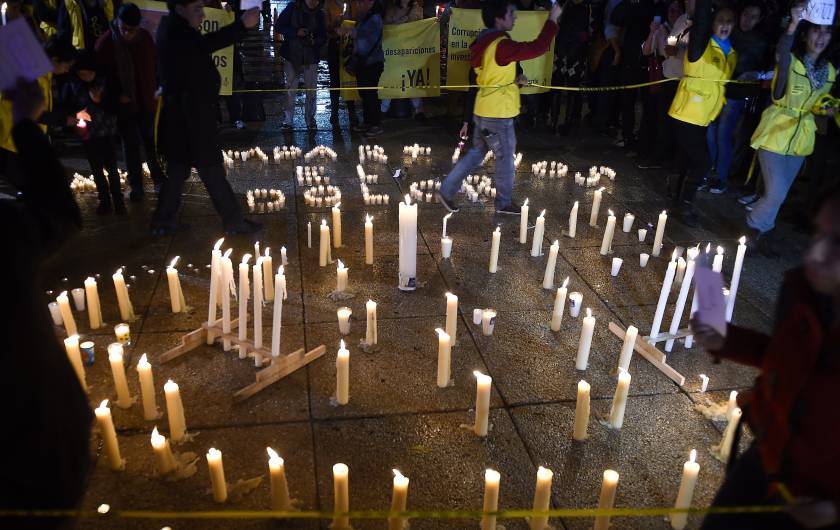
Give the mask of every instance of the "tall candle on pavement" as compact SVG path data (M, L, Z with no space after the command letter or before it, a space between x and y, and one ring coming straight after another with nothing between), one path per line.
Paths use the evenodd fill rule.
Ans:
M567 287L569 279L567 276L563 282L562 286L557 291L555 298L550 325L550 329L553 331L559 331L561 327L565 308L568 291Z
M437 387L442 388L449 386L451 378L451 340L449 335L441 328L436 329L438 337L438 353L437 376Z
M619 479L619 475L616 471L608 469L604 471L601 491L599 499L598 508L608 510L614 507L616 492ZM609 526L610 516L603 515L595 517L594 530L608 530Z
M340 343L340 347L337 354L336 365L336 402L340 405L346 405L349 401L349 367L350 359L349 350L347 350L343 338Z
M134 320L135 316L133 308L122 272L123 268L119 268L112 277L116 292L121 318L124 321L129 321Z
M69 360L76 374L82 389L87 392L86 376L79 345L79 335L72 335L64 340L65 350Z
M348 279L348 273L349 269L345 266L340 259L337 261L336 292L342 292L347 289Z
M738 423L739 423L742 416L742 411L739 407L735 407L728 416L728 423L725 429L719 449L719 455L724 462L728 462L731 454Z
M373 264L374 249L373 248L373 227L372 218L370 215L366 215L365 223L364 227L365 231L365 264Z
M275 292L273 278L273 259L270 254L270 247L266 247L264 250L263 260L262 260L264 287L264 299L267 301L273 301Z
M344 513L349 512L349 469L347 465L342 463L333 464L334 502L334 513ZM333 530L350 530L350 519L346 516L339 515L334 518L332 526Z
M576 369L582 371L587 369L589 356L596 319L592 316L591 309L587 307L587 316L583 319L583 323L579 340L579 345L575 365Z
M366 314L367 318L366 323L366 337L365 341L368 346L376 345L378 341L377 316L377 303L369 299L366 304Z
M693 448L690 453L689 460L684 463L682 476L675 504L675 508L681 509L690 508L692 503L695 488L698 478L700 467L696 460L697 451ZM676 530L683 530L687 524L688 513L674 513L670 515L670 523L672 528Z
M662 286L654 317L649 340L651 344L655 344L655 339L659 334L663 316L674 277L676 268L675 251L672 255L672 258L668 265Z
M400 290L407 291L412 291L416 289L416 257L418 208L417 204L411 205L409 195L405 195L405 202L400 202L399 207L399 267L398 286Z
M552 289L554 284L554 279L557 257L559 250L559 241L555 239L555 242L551 245L545 271L542 285L543 289Z
M603 193L604 187L598 189L594 192L589 224L593 227L597 226L597 220L598 216Z
M108 349L109 360L117 396L117 406L124 409L129 408L133 401L129 391L125 370L124 361L124 351L121 343L116 342L109 344Z
M208 464L212 493L214 501L218 503L222 503L226 501L228 495L223 464L222 452L217 449L211 447L206 454L206 459Z
M574 238L576 234L576 228L578 213L579 202L576 200L572 207L570 212L569 219L568 231L567 233L570 238Z
M533 502L533 511L546 511L550 509L551 493L551 488L553 477L553 472L549 469L539 466L537 473L535 491ZM548 527L548 516L532 516L528 521L530 530L546 530Z
M262 323L263 288L262 273L262 257L258 257L256 263L252 269L253 273L253 307L254 329L254 337L253 344L255 349L262 349L263 338ZM254 356L256 365L261 366L261 358L260 354L255 352Z
M520 219L519 240L520 244L525 244L527 241L528 215L529 215L529 200L527 197L520 208Z
M140 358L136 367L140 384L141 394L141 398L143 409L143 416L145 420L149 421L157 418L159 414L156 402L153 374L151 365L148 361L146 352Z
M270 483L271 505L271 510L278 511L287 511L291 509L291 501L285 471L284 460L270 447L266 447L269 458Z
M284 268L281 264L275 277L275 290L273 314L271 355L276 359L280 356L280 347L282 328L283 288L284 290Z
M178 385L170 379L164 386L167 414L169 424L170 436L173 442L177 443L183 440L186 435L186 427L183 406Z
M629 367L635 347L635 343L638 335L638 328L631 325L626 330L623 342L618 365L619 370L629 370Z
M221 283L222 305L222 323L223 333L227 335L231 334L231 328L232 324L231 317L231 286L233 282L232 263L230 257L233 249L228 249L224 254L220 260L221 268ZM231 340L226 336L223 340L223 350L228 352L231 348Z
M172 313L177 313L185 311L186 307L178 271L175 267L180 257L176 256L166 269L171 307Z
M211 253L210 289L209 296L208 316L207 323L209 327L216 323L216 312L218 305L219 288L221 281L221 258L222 256L220 248L224 241L224 238L220 238L215 244ZM208 328L207 339L207 344L213 344L214 340L213 332L212 334Z
M409 483L409 479L401 474L398 470L394 469L391 510L393 512L402 512L406 510ZM388 520L388 524L389 530L405 530L407 519L400 516L391 516Z
M727 300L726 309L726 318L727 322L731 321L734 310L735 302L740 280L741 272L743 266L744 256L746 251L746 247L745 243L746 239L743 235L739 240L739 245L737 249L733 271L730 284L730 294Z
M491 469L486 469L485 474L485 483L483 507L483 511L488 513L498 511L498 506L500 483L500 473ZM496 516L486 515L482 517L480 524L481 530L496 530Z
M722 272L723 260L724 254L724 250L722 246L717 246L716 250L716 254L713 259L712 268L713 271L718 273Z
M578 384L573 435L573 440L582 441L588 437L587 433L590 413L590 386L585 380L581 380Z
M663 240L665 228L667 221L667 214L665 210L659 214L658 219L654 240L653 246L651 254L654 256L659 256L663 245Z
M320 227L319 252L319 266L324 267L331 262L330 233L325 219L322 219Z
M93 329L97 329L101 327L103 323L100 300L98 292L98 288L96 280L92 277L88 277L84 282L85 286L86 299L90 328Z
M154 427L152 432L150 441L156 458L158 475L162 476L168 474L176 468L176 463L168 440L158 432L157 427Z
M608 421L611 426L616 429L620 429L623 425L624 417L631 379L630 373L625 370L619 368L619 375L616 389L611 407Z
M239 358L244 360L247 356L247 346L243 343L247 338L247 328L248 302L250 297L249 262L251 255L246 253L242 258L239 268L239 292L238 301L239 305L238 310L238 338L240 342L239 347Z
M70 305L69 299L65 290L56 299L64 324L66 332L68 336L77 335L77 329Z
M690 248L687 253L689 258L685 271L683 279L678 296L675 309L669 329L669 334L673 335L678 332L682 316L695 271L696 263L696 257L698 253L698 249L694 248ZM665 352L671 352L674 344L674 340L670 339L666 341Z
M447 291L446 296L447 303L446 308L446 323L445 330L450 338L451 344L454 344L456 340L458 308L458 296L448 292Z
M545 222L545 216L546 210L543 210L536 219L535 228L532 241L531 256L534 257L541 255L542 251L542 241L544 236Z
M606 255L610 253L613 239L616 221L616 218L611 210L608 210L609 215L608 216L607 223L601 245L600 252L601 255Z
M123 470L125 465L122 458L110 409L108 406L108 400L104 400L95 410L95 414L98 426L103 442L105 452L110 468L115 471Z
M477 381L476 394L475 421L474 430L475 434L482 437L487 436L489 424L489 417L490 397L492 381L491 377L478 371L473 371Z
M342 245L342 228L341 217L340 202L331 208L332 215L333 229L333 241L332 241L334 248L340 248Z
M499 225L492 234L492 239L490 256L489 267L488 269L490 273L496 273L498 269L498 257L499 253L500 241L501 234Z

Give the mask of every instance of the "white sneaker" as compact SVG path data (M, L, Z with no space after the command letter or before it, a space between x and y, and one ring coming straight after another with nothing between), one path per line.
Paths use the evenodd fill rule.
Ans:
M245 128L246 127L245 123L241 120L236 120L234 123L235 128L240 130Z

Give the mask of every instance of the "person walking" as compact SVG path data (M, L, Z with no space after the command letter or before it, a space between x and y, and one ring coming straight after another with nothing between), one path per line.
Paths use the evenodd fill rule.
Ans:
M585 84L588 67L588 47L591 33L590 28L591 4L582 0L570 0L565 3L562 15L559 20L559 28L555 41L555 52L552 85L579 87ZM581 92L555 90L551 95L551 129L564 137L579 126L582 114L583 96ZM561 97L565 96L565 110L564 119L560 118Z
M212 51L229 46L244 35L246 29L255 27L260 19L259 7L244 12L240 19L216 31L202 35L199 30L205 17L202 0L170 0L168 4L169 14L162 19L157 33L158 57L158 69L163 98L158 133L159 146L167 164L167 174L151 224L151 230L154 235L170 234L185 226L178 225L177 217L184 183L189 176L191 167L195 167L228 234L253 233L261 228L260 224L244 218L239 205L225 174L217 134L216 109L221 80L211 56Z
M523 76L517 76L517 62L538 57L547 52L558 30L557 22L563 10L557 3L552 7L547 20L536 40L529 42L518 42L511 39L508 33L513 27L516 17L516 10L513 3L507 0L487 0L482 7L482 19L486 27L478 36L470 48L472 68L477 72L477 84L481 86L476 94L473 119L475 124L472 147L443 180L440 190L436 194L438 199L449 212L457 212L459 208L453 199L465 176L480 164L488 150L492 150L495 156L495 182L497 193L495 200L495 209L498 214L520 215L520 208L512 199L516 142L514 119L519 113L520 97L518 84L527 82Z

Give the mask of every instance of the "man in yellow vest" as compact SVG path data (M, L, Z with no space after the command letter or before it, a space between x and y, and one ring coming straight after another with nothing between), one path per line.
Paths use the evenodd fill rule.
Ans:
M517 74L517 62L538 57L547 52L558 30L557 21L563 9L554 4L548 18L536 40L529 42L517 42L512 40L507 32L513 28L516 16L516 9L513 3L507 0L488 0L482 4L482 19L487 28L480 33L471 47L471 64L477 75L477 83L480 87L476 96L473 119L474 123L473 146L444 179L436 197L449 212L460 210L453 199L465 176L480 164L488 150L492 150L495 156L496 214L520 215L520 206L512 201L516 140L513 120L519 113L520 100L519 83L528 81Z
M109 29L109 25L114 17L114 0L63 0L58 12L57 33L60 38L70 43L78 50L94 49L97 39Z

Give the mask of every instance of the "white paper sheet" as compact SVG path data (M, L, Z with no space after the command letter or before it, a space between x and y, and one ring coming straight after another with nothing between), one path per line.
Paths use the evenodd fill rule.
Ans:
M4 90L15 87L17 79L21 77L32 82L52 70L52 65L32 31L23 18L18 18L4 26L0 26L0 89Z
M832 25L835 12L835 0L809 0L805 9L804 18L810 22L820 25Z
M698 305L695 317L700 321L712 327L725 337L727 324L726 319L726 305L723 293L723 280L721 274L699 265L695 271L694 279Z

